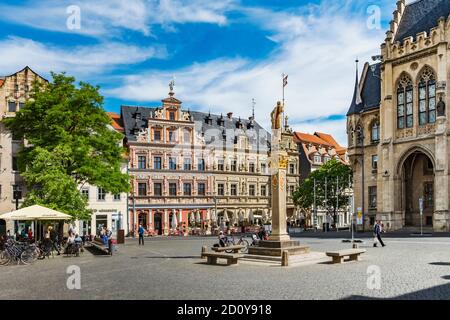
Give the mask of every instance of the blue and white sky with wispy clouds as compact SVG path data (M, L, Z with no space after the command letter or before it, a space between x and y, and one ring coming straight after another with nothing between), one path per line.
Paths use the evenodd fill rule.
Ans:
M185 109L223 113L231 112L245 119L251 115L252 98L256 99L256 118L264 127L269 128L269 114L277 100L281 100L281 74L289 74L289 84L286 90L286 107L292 128L304 132L322 131L333 134L341 144L345 145L345 116L352 98L354 83L354 60L357 55L362 62L377 54L395 7L395 0L314 0L308 1L292 0L61 0L1 0L0 5L0 75L7 75L19 70L26 65L49 79L51 71L65 71L76 78L100 86L105 99L105 109L118 112L121 104L156 106L168 93L168 84L174 75L176 79L175 96L183 101ZM79 6L81 15L81 29L67 29L67 8L72 5ZM381 28L369 28L366 23L370 17L367 8L374 5L381 9Z

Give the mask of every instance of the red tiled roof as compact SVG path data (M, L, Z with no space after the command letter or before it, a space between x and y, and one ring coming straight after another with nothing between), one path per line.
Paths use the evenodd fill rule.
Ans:
M299 132L295 132L295 138L299 141L305 143L310 143L318 145L331 146L333 146L332 145L315 135L307 134Z
M4 81L3 79L0 79L0 87L3 85Z
M340 148L340 146L333 137L329 134L328 134L317 132L316 131L314 135L318 136L318 137L327 142L332 146L336 148L336 149Z
M113 123L111 123L114 129L120 132L124 132L124 130L121 119L120 120L120 115L116 114L118 113L111 112L107 112L108 116L111 118L112 122Z

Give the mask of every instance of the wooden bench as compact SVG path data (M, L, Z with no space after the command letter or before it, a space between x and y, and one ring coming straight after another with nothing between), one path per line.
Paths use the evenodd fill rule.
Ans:
M110 245L105 245L101 239L99 238L94 238L94 240L89 242L89 244L98 249L109 255L113 255L112 249Z
M366 252L366 250L362 249L345 249L347 250L343 250L327 252L326 253L327 256L332 257L333 261L334 264L339 263L339 264L344 262L344 257L349 257L349 261L360 261L359 257L361 254Z
M241 252L241 251L245 249L245 246L239 245L233 245L235 246L219 247L212 247L211 249L216 252L220 252L231 251L236 254Z

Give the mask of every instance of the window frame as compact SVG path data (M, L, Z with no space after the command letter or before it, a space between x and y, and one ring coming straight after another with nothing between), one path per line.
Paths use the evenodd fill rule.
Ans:
M138 155L138 169L145 170L143 169L147 169L147 156L144 156ZM144 164L142 168L142 160L141 162L142 158L144 160L143 162Z
M205 196L206 194L206 183L204 182L198 182L197 185L197 194L200 196ZM203 186L201 189L200 186ZM201 191L202 189L202 193Z
M233 183L233 184L230 185L230 195L233 196L237 196L238 194L238 185Z
M184 182L183 185L183 195L186 196L191 196L192 194L192 183L188 182Z
M374 154L376 155L372 155L371 160L371 164L372 170L378 170L378 154Z
M177 196L177 183L173 182L169 182L169 196Z
M154 156L153 159L153 169L156 170L162 170L162 156L161 156L157 155L159 156Z
M220 196L224 196L225 194L225 185L222 183L218 183L217 186L217 195Z
M188 157L184 158L183 159L183 169L184 171L188 171L192 170L192 165L191 158L186 158Z
M99 187L97 189L97 201L106 201L106 193L104 189Z
M397 88L397 102L396 106L397 122L397 129L403 129L410 128L414 127L414 89L412 81L409 75L404 74L398 83Z
M138 182L138 196L147 196L148 194L148 186L147 182ZM143 190L142 188L141 190L141 186L144 186ZM142 193L141 192L141 191L146 191Z
M161 142L162 140L162 138L161 129L155 129L154 132L153 141L157 142Z
M153 196L156 196L161 197L163 194L163 184L160 182L154 182L153 185ZM158 194L157 191L157 190L159 190Z
M369 186L368 189L368 196L369 204L368 202L369 208L370 209L377 209L377 186Z
M249 196L256 196L256 185L254 184L249 184L248 193Z

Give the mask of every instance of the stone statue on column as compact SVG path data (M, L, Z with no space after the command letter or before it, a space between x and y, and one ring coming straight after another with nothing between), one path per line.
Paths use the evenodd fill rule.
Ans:
M300 254L309 252L309 248L300 245L299 241L292 241L287 231L286 218L286 189L287 179L286 174L288 162L288 153L281 145L283 132L282 131L283 120L282 115L284 111L284 107L280 101L271 113L272 126L271 145L270 151L271 155L270 167L271 175L271 184L272 232L268 241L261 241L258 247L253 246L249 248L249 254L253 254L267 256L282 256L284 250L290 255Z
M443 100L442 94L439 99L439 101L437 105L437 116L440 117L445 117L446 115L446 110L445 102Z

